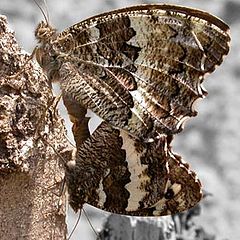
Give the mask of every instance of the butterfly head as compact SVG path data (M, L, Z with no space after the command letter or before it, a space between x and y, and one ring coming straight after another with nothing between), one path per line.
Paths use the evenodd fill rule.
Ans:
M49 42L50 38L51 40L53 36L56 35L56 29L51 26L48 22L42 21L38 24L38 25L35 31L35 36L39 43L44 43L42 44Z
M52 82L58 79L59 62L58 61L57 56L53 48L53 44L52 43L57 35L56 30L55 28L51 27L51 26L48 22L42 21L41 21L37 27L35 31L35 36L39 43L39 44L40 45L35 48L35 55L36 59L39 64L44 70L48 76L49 80Z

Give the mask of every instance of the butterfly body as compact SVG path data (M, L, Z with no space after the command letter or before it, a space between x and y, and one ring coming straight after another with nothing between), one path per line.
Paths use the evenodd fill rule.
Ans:
M184 122L197 114L194 104L197 99L204 97L206 93L201 86L205 74L213 71L217 65L221 65L224 55L228 54L230 38L227 25L219 19L203 11L172 5L145 5L126 8L99 15L76 24L59 33L47 23L41 22L36 30L35 35L39 42L39 46L36 51L36 58L47 74L50 80L59 80L66 106L74 122L74 132L77 148L76 165L67 168L66 173L67 183L70 195L70 204L77 211L86 202L105 210L120 214L156 216L176 213L187 209L195 205L201 198L201 185L194 172L176 155L172 153L168 138L182 130ZM88 120L85 115L87 108L91 110L104 121L90 137L88 129Z

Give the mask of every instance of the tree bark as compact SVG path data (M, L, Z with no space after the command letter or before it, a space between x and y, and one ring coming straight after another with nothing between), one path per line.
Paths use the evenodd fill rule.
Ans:
M99 235L99 239L104 240L122 240L120 239L129 240L216 240L215 236L206 232L204 228L198 224L195 223L195 217L199 216L201 212L201 204L199 204L191 209L187 211L171 216L144 218L146 217L129 217L113 214L108 217Z
M6 17L0 15L0 240L19 239L65 239L67 230L65 220L65 206L66 202L65 195L61 190L64 176L64 169L63 158L67 161L71 158L72 150L65 137L66 131L63 125L63 121L59 117L55 110L53 105L54 99L50 86L40 67L34 61L30 60L24 65L29 57L18 45L13 33L7 25Z
M129 240L176 240L176 237L174 229L174 224L171 216L161 217L146 218L142 217L127 217L119 215L113 214L108 217L108 218L102 230L99 235L101 240L122 240L120 239Z

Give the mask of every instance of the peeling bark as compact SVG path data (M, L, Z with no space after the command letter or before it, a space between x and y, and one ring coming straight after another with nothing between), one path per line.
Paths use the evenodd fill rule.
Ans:
M31 60L26 63L28 56L18 45L12 32L7 25L6 17L0 15L0 236L1 240L8 239L65 239L67 230L65 220L65 209L66 201L65 194L62 193L60 197L56 195L61 193L62 183L64 176L64 165L62 159L68 161L71 157L72 150L65 137L66 131L60 118L53 107L54 97L48 82L41 69L35 62ZM59 158L60 154L63 158Z

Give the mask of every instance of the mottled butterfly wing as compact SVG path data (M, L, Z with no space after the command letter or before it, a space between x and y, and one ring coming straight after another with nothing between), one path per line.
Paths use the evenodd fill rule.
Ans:
M186 210L196 205L202 196L201 189L201 185L195 174L189 170L188 165L183 163L180 158L172 153L166 137L161 137L158 142L150 143L143 143L136 139L128 135L125 131L115 129L109 124L103 121L100 125L89 138L82 142L81 134L84 123L83 121L75 121L74 134L76 142L81 142L77 150L76 160L75 164L69 164L66 173L66 181L68 188L69 198L69 202L72 208L77 212L86 203L109 212L137 216L158 216L172 214Z
M91 18L72 26L56 36L51 42L51 54L57 56L56 68L60 77L63 93L68 94L84 106L90 109L109 123L118 128L127 130L131 134L145 140L154 137L160 133L173 134L179 132L182 128L183 123L187 118L197 115L192 105L197 99L203 97L206 93L201 87L204 75L213 71L216 65L221 65L224 55L228 54L230 38L228 34L228 26L217 18L205 12L189 8L167 5L147 5L127 8L110 12Z

